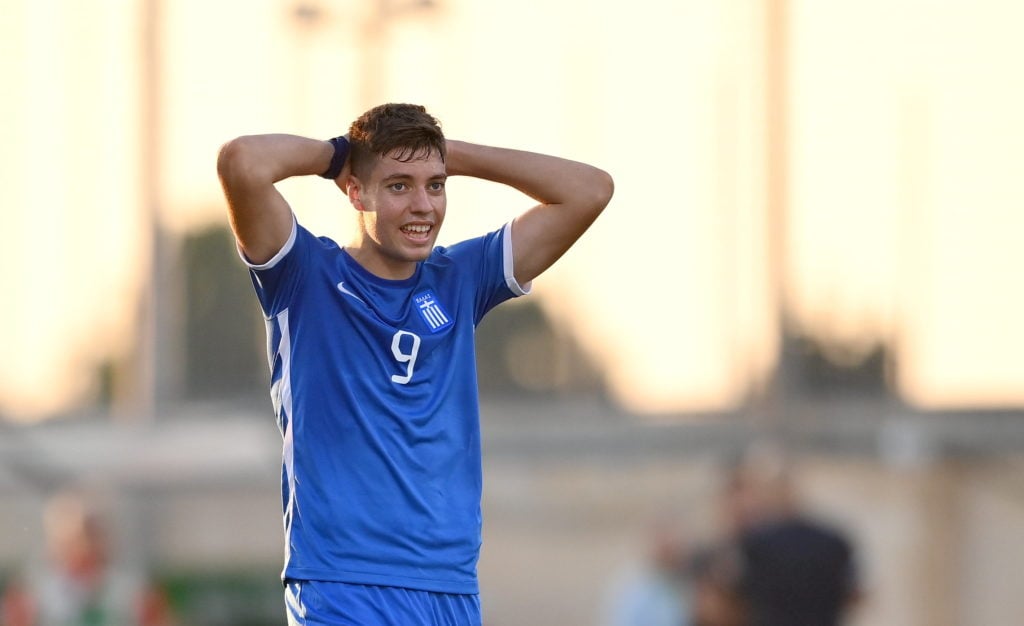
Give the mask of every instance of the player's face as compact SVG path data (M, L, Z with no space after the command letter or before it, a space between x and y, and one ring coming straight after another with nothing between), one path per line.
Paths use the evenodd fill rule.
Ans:
M411 276L417 262L427 258L434 246L446 212L446 166L438 153L432 152L428 158L415 158L409 161L401 161L389 155L381 157L366 181L355 181L354 190L350 189L350 197L360 213L361 238L354 255L363 266L380 277L398 279Z

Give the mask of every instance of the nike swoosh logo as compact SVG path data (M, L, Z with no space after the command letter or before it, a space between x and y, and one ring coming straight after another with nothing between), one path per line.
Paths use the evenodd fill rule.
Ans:
M337 287L342 293L354 298L365 305L366 303L356 294L348 289L344 285L344 281L337 283Z

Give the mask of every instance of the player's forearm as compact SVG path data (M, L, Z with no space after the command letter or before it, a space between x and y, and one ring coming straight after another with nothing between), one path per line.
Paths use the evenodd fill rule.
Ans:
M612 180L604 171L586 164L562 158L530 152L487 146L448 139L446 143L447 155L446 164L448 175L465 175L509 185L543 204L552 205L556 204L580 206L594 209L598 211L606 205L612 193Z
M286 134L265 134L239 137L225 144L218 159L218 172L226 184L253 185L272 184L290 177L306 175L319 175L329 168L334 149L329 142Z

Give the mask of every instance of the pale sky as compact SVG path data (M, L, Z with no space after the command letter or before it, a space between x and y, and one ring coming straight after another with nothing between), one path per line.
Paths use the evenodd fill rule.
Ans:
M603 217L569 254L537 282L535 294L607 369L617 399L637 411L710 410L731 407L772 364L777 321L767 276L763 1L638 0L627 5L576 0L522 0L512 3L436 0L436 9L397 9L375 40L367 36L373 2L322 0L323 18L315 28L300 29L286 1L164 1L160 196L163 221L178 231L226 219L213 165L219 144L242 133L289 132L325 138L341 132L364 108L383 100L423 102L439 118L450 137L557 154L600 165L616 177L616 196ZM1020 156L1024 147L1024 74L1018 70L1024 47L1014 28L1024 22L1024 7L997 1L866 0L857 4L790 0L789 160L786 286L790 310L808 331L859 343L882 336L898 347L900 393L924 407L1024 405L1024 298L1016 287L1024 260ZM0 99L0 221L3 225L5 359L0 360L0 411L28 418L72 405L90 392L92 366L107 354L125 354L134 340L140 285L148 266L140 155L140 0L0 0L0 76L6 96ZM470 180L453 180L443 243L493 229L530 205L513 191ZM299 179L282 185L300 219L315 231L345 241L351 227L350 210L331 185Z

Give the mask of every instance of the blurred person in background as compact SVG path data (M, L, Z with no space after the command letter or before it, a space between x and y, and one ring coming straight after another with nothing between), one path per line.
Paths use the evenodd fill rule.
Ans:
M740 568L736 539L742 533L742 525L730 490L726 488L719 491L713 502L717 523L712 534L703 538L692 548L688 567L693 589L690 620L695 626L746 626L747 618L743 603L738 594L737 584Z
M612 585L603 623L607 626L691 626L691 582L689 577L687 544L681 523L673 517L662 517L651 524L646 539L647 546L642 562L627 569Z
M5 590L0 607L4 626L170 626L173 622L166 600L162 594L128 569L118 566L112 557L105 521L90 501L81 494L68 491L55 496L45 509L43 523L45 535L46 559L40 567L33 567L10 583Z
M798 503L793 484L792 467L777 449L755 446L729 473L724 496L730 538L716 556L718 592L725 601L730 618L748 626L838 626L858 599L860 592L853 544L841 530L806 513Z
M282 134L238 137L223 146L217 168L227 200L232 228L267 322L272 396L283 440L282 499L286 539L285 596L289 624L481 624L476 565L480 551L482 477L474 329L491 307L528 292L530 283L562 256L596 219L612 197L612 178L593 166L556 157L445 139L438 122L419 105L385 104L367 111L350 126L348 134L326 141ZM447 210L446 182L457 174L509 185L538 203L494 232L446 247L435 247ZM288 178L318 175L335 183L355 210L358 230L347 246L312 234L301 225L275 184Z
M692 596L689 619L692 626L746 626L746 615L741 599L738 595L735 582L738 576L738 560L731 540L713 542L694 550L689 563L689 575L691 580Z

